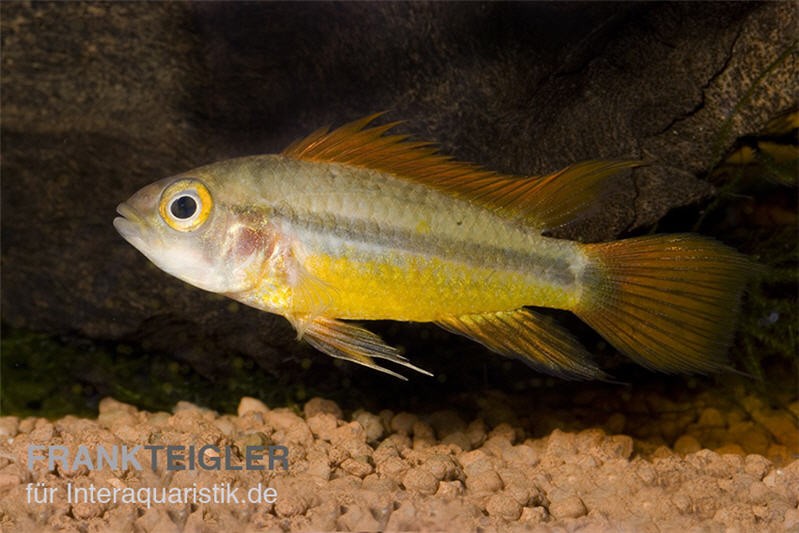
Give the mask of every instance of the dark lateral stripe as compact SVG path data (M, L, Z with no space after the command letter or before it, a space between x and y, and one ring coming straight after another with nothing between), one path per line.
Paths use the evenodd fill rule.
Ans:
M293 209L286 207L243 207L235 210L252 218L254 211L263 211L263 216L272 220L281 220L301 231L334 236L338 239L356 244L371 245L400 251L414 255L441 258L463 263L474 267L493 268L504 271L525 273L562 286L574 285L575 280L568 261L564 259L554 259L531 250L525 253L487 244L481 244L432 235L422 236L408 230L393 228L382 228L375 222L329 214L323 215L298 214ZM327 252L333 254L339 251L331 248Z

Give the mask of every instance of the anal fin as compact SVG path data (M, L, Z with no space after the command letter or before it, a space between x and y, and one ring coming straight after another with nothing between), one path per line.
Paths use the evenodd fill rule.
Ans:
M449 317L438 320L436 324L449 331L469 338L504 356L520 359L537 370L563 378L580 379L593 379L607 377L593 362L584 347L567 332L550 318L523 308L517 310Z
M375 358L387 360L432 377L430 372L415 366L402 356L397 348L388 345L377 335L367 330L339 320L323 317L317 317L305 323L300 319L298 330L306 341L317 349L333 357L350 361L385 373L403 380L408 380L404 376L377 364Z

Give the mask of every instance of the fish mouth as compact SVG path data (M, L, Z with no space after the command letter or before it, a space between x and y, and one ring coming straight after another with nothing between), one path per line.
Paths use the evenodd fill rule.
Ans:
M123 238L135 247L140 249L140 244L143 244L140 229L144 222L141 216L132 208L127 203L123 203L118 206L116 210L120 217L116 217L113 221L113 225Z
M134 222L141 222L142 219L135 210L126 203L124 202L117 206L116 212L120 215L125 219L130 220Z

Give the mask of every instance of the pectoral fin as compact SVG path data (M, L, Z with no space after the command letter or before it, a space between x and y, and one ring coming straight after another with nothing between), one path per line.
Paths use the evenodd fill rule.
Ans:
M415 370L431 377L431 373L412 364L400 354L398 349L388 345L377 335L364 329L339 320L322 317L317 317L307 322L294 321L301 335L306 341L317 349L333 357L354 362L388 374L403 380L408 380L404 376L380 366L375 362L373 358L384 359Z
M526 309L443 318L435 323L450 332L465 336L482 344L489 349L504 356L520 359L535 369L564 378L585 379L604 378L605 374L591 361L585 348L550 318Z

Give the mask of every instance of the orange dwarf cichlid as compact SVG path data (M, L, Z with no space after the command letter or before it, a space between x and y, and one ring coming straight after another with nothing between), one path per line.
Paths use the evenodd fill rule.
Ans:
M656 235L591 245L543 236L544 231L571 222L594 202L606 177L639 164L634 161L582 162L545 177L505 176L440 155L430 143L408 141L405 136L386 134L395 123L370 128L374 115L333 130L321 129L276 155L244 157L211 164L148 185L119 206L114 225L121 235L161 269L195 286L287 318L305 340L322 352L401 377L374 362L382 358L427 374L376 335L344 320L386 319L432 323L472 339L501 355L519 358L541 371L569 378L605 377L582 345L554 321L528 306L570 310L627 356L648 367L668 372L720 369L732 337L739 300L751 263L741 254L709 238L691 234Z

